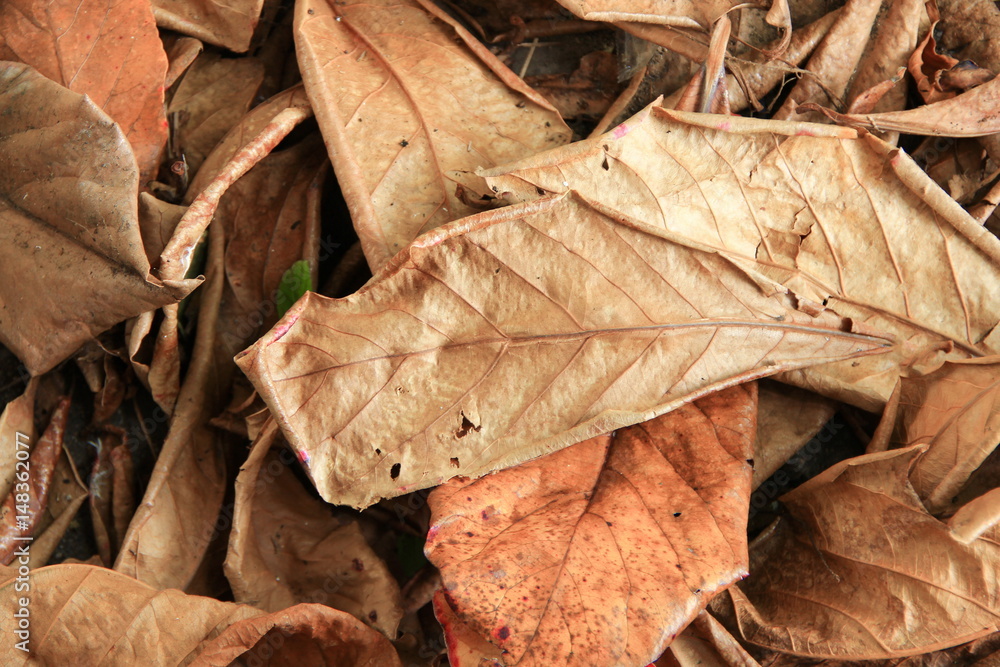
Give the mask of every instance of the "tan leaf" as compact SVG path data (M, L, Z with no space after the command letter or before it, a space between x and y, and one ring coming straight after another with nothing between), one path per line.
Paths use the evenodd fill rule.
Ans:
M164 83L168 62L157 31L149 0L121 0L111 3L101 0L80 0L70 3L53 2L49 0L5 0L0 6L0 59L22 62L34 68L44 76L78 93L86 95L119 125L133 149L143 183L155 177L167 136L167 127L163 109Z
M0 68L0 242L4 280L0 289L0 341L16 354L34 375L49 370L98 333L131 316L180 300L198 281L161 282L150 275L139 232L136 203L138 176L134 157L119 128L86 97L67 90L24 65L5 62Z
M1000 573L1000 533L995 529L966 545L955 539L948 526L927 514L907 479L910 467L924 446L866 455L839 463L781 498L793 518L760 547L766 559L746 581L731 590L743 638L755 644L799 656L851 660L896 658L951 647L995 632L1000 624L1000 593L994 583Z
M296 4L295 32L297 51L305 85L327 143L332 163L371 268L377 269L420 233L475 212L455 190L460 186L473 200L490 193L475 169L496 165L565 143L571 134L555 110L504 66L466 30L432 4L415 0L360 2L305 0Z
M858 65L845 100L850 106L865 91L895 76L898 69L907 67L910 57L916 49L920 25L926 14L923 0L897 0L888 4L886 15L876 22L874 34ZM906 79L901 79L875 106L876 111L893 111L905 108L908 85Z
M164 85L165 89L170 89L174 84L204 50L204 46L200 40L168 33L161 36L168 61L168 67L165 77Z
M227 0L220 2L209 0L152 0L153 11L158 25L240 53L247 51L259 20L265 0Z
M955 348L955 356L978 356L1000 348L1000 290L1000 242L971 218L903 153L872 136L837 127L684 113L651 107L606 135L486 172L490 185L516 199L536 199L540 194L574 191L596 209L641 221L668 238L683 238L718 250L735 263L765 273L793 291L804 309L821 304L866 329L884 332L902 343L893 354L796 372L781 378L870 410L879 410L895 385L899 367L933 347Z
M272 423L262 433L241 469L237 483L232 532L225 571L237 601L251 603L267 611L279 611L300 602L319 603L347 612L393 639L402 614L399 587L386 566L367 543L356 521L334 515L329 507L309 494L288 466L296 461L288 448L271 449L277 429Z
M724 386L788 369L881 350L882 340L843 331L848 322L798 312L786 291L761 276L741 270L715 253L673 243L643 226L617 223L569 195L480 214L422 236L354 296L335 301L307 293L270 332L236 360L267 403L327 502L365 507L377 500L432 486L456 475L477 476L655 416Z
M196 173L204 160L229 131L243 118L263 81L264 66L255 58L222 58L217 52L200 55L181 80L168 105L168 114L174 114L172 145L185 157L190 173Z
M424 551L441 571L448 602L465 622L501 649L507 665L614 665L643 667L653 661L716 593L747 574L746 520L750 491L752 446L756 425L757 385L749 383L720 391L647 422L577 444L550 455L473 481L455 479L434 490L428 498L433 517Z
M768 381L760 382L757 432L753 457L754 461L753 488L757 488L816 435L833 416L836 410L836 403L814 393Z
M929 448L917 461L911 475L911 482L929 511L936 513L949 506L970 476L997 447L1000 435L1000 360L996 356L944 364L938 371L919 377L902 379L899 408L893 440L900 446L924 444Z
M802 105L802 107L819 111L838 123L880 131L891 130L911 134L935 136L962 137L980 137L1000 132L1000 112L996 111L1000 103L1000 78L995 78L956 96L912 109L869 114L844 114L816 105Z
M719 18L738 6L746 6L733 0L558 0L558 2L578 16L587 20L613 22L628 21L676 26L679 27L707 29ZM770 25L782 28L789 32L791 28L787 1L775 0L767 16Z
M177 590L160 591L114 571L88 565L54 565L31 572L29 644L33 659L41 664L84 664L172 666L186 664L213 666L229 665L241 657L251 664L294 665L323 664L365 667L401 667L393 647L383 636L343 613L318 605L298 605L271 615L252 607L196 596L189 596ZM5 618L13 618L18 604L15 573L9 568L0 579L1 607ZM13 633L5 651L8 656L22 657L13 648Z

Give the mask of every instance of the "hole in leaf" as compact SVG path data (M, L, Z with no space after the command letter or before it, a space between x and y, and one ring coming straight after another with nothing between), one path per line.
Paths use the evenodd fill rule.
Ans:
M397 479L399 476L401 468L401 463L396 463L391 466L390 475L393 480Z
M673 515L676 519L676 517L680 517L682 513L680 512L677 512L673 513Z
M606 171L610 169L609 164L607 157L603 158L602 167Z
M376 455L381 455L381 450L377 448L375 451Z
M463 438L471 431L478 432L482 429L481 425L476 425L467 418L464 413L460 413L463 420L460 427L455 434L457 438Z
M459 458L455 457L451 457L450 460L451 465L457 468L461 466L460 465Z

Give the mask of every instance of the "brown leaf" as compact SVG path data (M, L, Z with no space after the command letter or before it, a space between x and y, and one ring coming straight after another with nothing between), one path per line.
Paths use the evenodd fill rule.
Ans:
M0 510L0 562L8 566L14 558L16 548L23 544L22 539L34 535L46 509L54 469L62 451L63 439L71 400L67 397L62 399L53 413L50 423L37 443L30 443L18 438L15 447L14 483ZM26 458L21 454L26 454L31 445L30 457Z
M908 157L875 137L836 127L674 112L652 106L606 135L486 172L488 183L516 199L536 199L542 193L576 192L594 208L622 218L639 220L666 237L713 248L738 265L765 273L794 293L802 309L824 306L869 331L880 331L903 343L891 354L795 372L784 379L870 410L879 410L895 385L900 366L936 347L955 348L954 356L978 356L1000 348L1000 290L1000 243L932 182Z
M930 512L936 513L949 506L970 476L997 446L1000 436L1000 362L996 356L944 364L939 370L920 377L902 379L899 408L893 440L900 446L924 444L929 447L915 464L911 476L911 483Z
M264 66L255 58L222 58L217 52L200 55L178 85L168 107L168 113L174 115L172 144L185 158L191 174L196 173L205 159L228 132L244 117L263 80Z
M275 327L236 360L264 398L327 502L365 507L377 500L432 486L456 475L478 476L657 415L724 386L793 368L881 350L881 340L842 331L847 322L798 312L782 288L707 251L673 243L637 223L624 224L602 215L571 194L474 216L421 237L355 295L336 301L307 293Z
M75 519L80 508L88 498L87 488L83 483L73 462L64 445L54 468L48 494L48 502L39 524L39 532L31 543L30 554L30 564L32 568L40 567L48 563Z
M502 650L507 665L646 665L656 658L716 592L747 575L746 519L750 490L752 446L756 425L757 386L753 382L720 391L648 422L583 442L544 457L473 481L451 480L430 494L432 521L425 550L430 560L440 568L448 601L464 621Z
M52 368L90 338L127 318L178 300L194 288L198 281L160 281L150 275L142 244L136 215L137 171L134 157L119 128L87 98L67 90L21 64L7 63L0 66L0 175L0 243L4 276L17 276L17 280L5 279L0 290L0 341L18 355L32 373L39 374Z
M289 449L270 449L278 428L271 423L255 444L237 479L236 497L226 570L236 601L251 603L267 611L279 611L300 602L319 603L347 612L393 639L402 614L399 587L386 566L367 544L356 521L335 516L329 507L309 494L287 465L296 463Z
M185 588L190 585L211 543L223 537L224 527L216 524L226 488L224 449L232 444L224 433L211 428L207 422L224 405L221 394L226 385L214 354L215 333L223 282L222 258L225 232L219 224L210 228L206 267L206 284L200 292L198 326L191 358L164 443L140 505L130 523L114 566L116 570L159 588Z
M34 570L31 575L29 646L34 660L44 664L172 665L191 664L210 666L228 665L243 657L251 664L290 665L323 664L365 667L401 667L389 640L344 613L317 605L300 605L272 614L250 607L170 590L160 591L112 570L86 565L57 565ZM22 593L17 593L15 573L10 568L3 573L1 587L3 616L12 619Z
M956 137L980 137L1000 132L1000 77L994 79L954 97L912 109L870 114L844 114L812 104L803 104L800 108L815 110L840 123L880 131L892 130L909 134Z
M38 381L32 378L21 395L7 403L0 414L0 443L6 443L0 449L0 498L6 498L14 483L17 452L20 443L25 443L29 446L34 442L35 432L33 414Z
M258 336L262 326L269 327L278 319L277 292L283 273L296 262L306 257L308 192L317 171L325 167L326 157L320 135L314 132L295 145L265 158L232 186L220 201L214 220L225 227L227 240L225 254L226 285L221 306L219 340L223 347L218 354L228 360Z
M157 32L149 0L121 0L111 3L101 0L81 0L71 3L60 3L47 0L5 0L0 7L0 59L21 62L34 68L44 76L78 93L86 95L120 126L133 149L143 183L155 177L167 135L167 130L163 107L167 58Z
M371 268L378 268L420 233L475 212L455 194L459 185L475 198L490 193L474 170L516 159L566 142L571 134L553 107L514 75L460 25L431 4L410 0L361 3L305 0L296 4L295 37L304 81L330 152L331 159Z
M157 24L162 27L192 36L208 43L218 45L239 53L247 51L260 17L265 0L228 0L222 3L211 0L153 0L152 5Z
M781 498L794 519L760 547L766 559L739 587L731 589L743 638L755 644L799 656L853 660L893 658L947 648L995 632L1000 621L1000 594L993 582L1000 576L997 529L967 545L955 540L948 526L927 514L908 481L909 468L924 446L866 455L843 461Z

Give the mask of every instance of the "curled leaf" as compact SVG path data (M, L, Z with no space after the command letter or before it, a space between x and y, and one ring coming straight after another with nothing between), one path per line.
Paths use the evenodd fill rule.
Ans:
M88 340L126 318L179 300L198 284L192 280L161 281L151 276L142 244L137 217L138 173L134 156L118 126L90 100L47 79L28 66L0 62L0 258L4 279L0 283L0 341L17 355L35 375L49 370Z

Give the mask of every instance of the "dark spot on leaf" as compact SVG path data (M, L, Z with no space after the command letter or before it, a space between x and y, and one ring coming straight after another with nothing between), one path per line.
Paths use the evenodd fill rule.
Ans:
M508 626L503 626L496 631L496 637L501 640L505 640L509 637L510 633Z
M316 11L312 9L308 9L307 12L309 15L313 15L315 12Z
M377 448L375 451L376 455L380 455L382 454L381 450Z
M607 158L605 157L602 163L602 168L606 171L610 169L609 163Z
M461 466L460 465L459 458L455 457L451 457L450 460L451 465L457 468Z
M360 572L364 570L364 565L362 561L355 557L352 561L352 566L354 570Z
M376 622L378 618L377 611L373 610L369 612L368 617L371 622Z
M754 464L754 459L752 458L748 458L750 459L746 459L746 462L752 467Z
M609 521L606 521L606 525L610 527L613 526L613 523Z
M295 220L290 227L291 231L292 230L298 229L296 228L301 225L302 221L303 220Z
M406 147L409 145L409 142L405 140L401 140L399 144L400 146L405 148Z
M526 103L524 100L520 100L515 106L518 108L524 108L526 107Z
M538 187L536 187L536 193L540 196L541 196L545 195L546 191L542 188Z
M465 533L467 537L472 538L470 537L474 537L474 533L469 531L468 531Z
M393 480L397 479L399 476L401 468L401 463L396 463L391 466L390 475Z
M677 512L673 513L673 515L676 519L676 517L680 517L682 513L680 512Z

